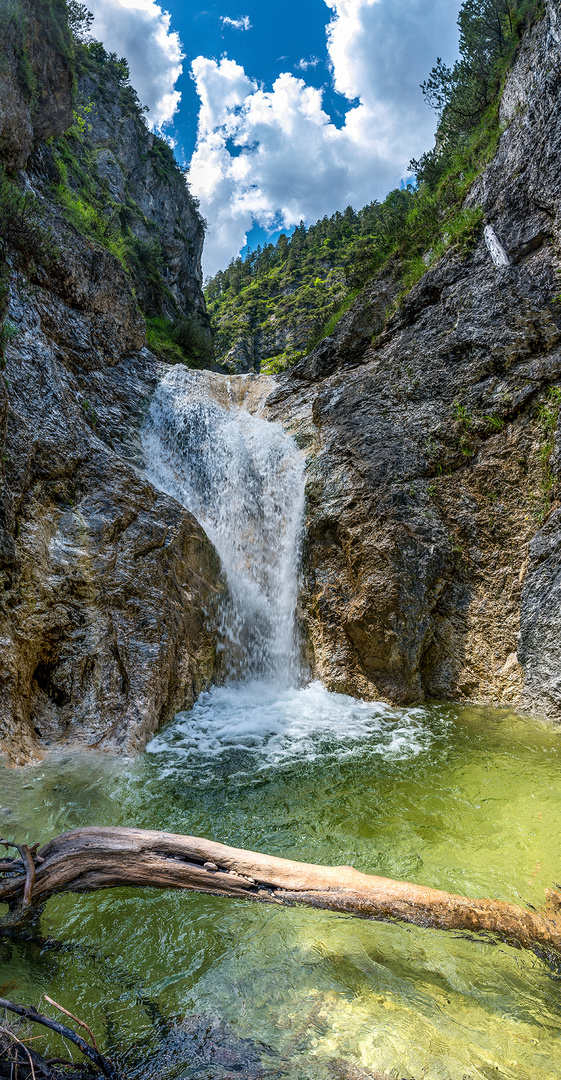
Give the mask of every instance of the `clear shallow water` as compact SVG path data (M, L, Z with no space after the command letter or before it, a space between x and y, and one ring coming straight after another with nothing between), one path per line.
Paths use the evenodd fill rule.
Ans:
M89 1021L107 1047L118 1046L134 1061L137 1047L152 1061L135 1076L243 1077L239 1060L261 1060L264 1069L299 1080L352 1075L351 1066L399 1077L456 1080L464 1078L561 1079L561 982L532 955L453 934L372 923L308 909L285 910L224 899L152 891L117 890L86 896L62 896L49 901L30 939L0 945L2 993L37 1004L45 992ZM503 710L437 706L398 711L329 694L317 685L282 693L245 686L215 689L153 741L147 754L133 763L87 754L51 760L38 769L0 773L0 831L19 839L44 840L66 828L95 823L161 827L308 861L353 864L361 869L468 894L541 904L544 888L561 878L558 838L561 829L560 736L556 731ZM238 1065L196 1056L190 1068L182 1064L198 1044L191 1032L212 1024L225 1023L227 1050ZM169 1022L189 1016L189 1033L168 1034ZM162 1040L172 1064L163 1065Z

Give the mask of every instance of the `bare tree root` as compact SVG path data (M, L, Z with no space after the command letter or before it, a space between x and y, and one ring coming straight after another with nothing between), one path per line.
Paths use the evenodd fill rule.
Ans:
M529 949L553 963L561 961L561 893L548 889L545 908L541 912L493 899L472 899L419 885L364 874L348 866L331 867L307 864L228 847L202 838L132 828L92 827L68 831L49 842L37 853L32 849L35 866L34 878L23 861L0 866L0 902L6 902L21 911L22 898L35 905L62 891L82 892L123 886L183 889L286 906L302 904L380 921L401 921L425 927L489 935L517 948Z

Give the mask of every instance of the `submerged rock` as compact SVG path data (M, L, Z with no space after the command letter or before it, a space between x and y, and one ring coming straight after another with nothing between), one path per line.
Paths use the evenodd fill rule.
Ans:
M142 1073L133 1070L133 1074L156 1080L163 1080L167 1077L199 1078L204 1076L210 1080L227 1080L232 1077L238 1077L242 1080L257 1080L270 1074L270 1068L272 1051L267 1047L260 1046L250 1039L236 1036L226 1023L214 1016L194 1015L186 1018L174 1026L165 1038L160 1050L141 1066ZM264 1053L268 1059L269 1069L265 1070L261 1060Z

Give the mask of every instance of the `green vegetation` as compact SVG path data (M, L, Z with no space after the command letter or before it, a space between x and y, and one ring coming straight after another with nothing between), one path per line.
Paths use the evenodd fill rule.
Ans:
M503 429L505 420L494 413L484 417L483 420L488 426L491 431L499 431Z
M469 430L472 424L472 419L465 406L460 401L456 400L453 404L454 419L462 426Z
M213 350L209 337L195 317L188 319L171 320L161 317L147 318L147 345L155 354L168 363L187 363L190 368L206 369L213 358Z
M162 138L149 132L145 118L146 111L130 83L129 69L126 60L106 51L102 44L88 37L92 19L85 5L70 0L68 7L69 22L74 36L74 58L77 75L95 86L92 99L77 95L72 127L61 138L50 140L54 197L66 220L82 235L106 248L118 259L130 280L141 310L147 321L149 346L165 360L199 366L209 359L209 334L192 318L187 332L185 318L166 283L166 258L157 224L147 217L134 197L134 189L120 165L115 156L110 167L117 170L116 187L110 183L100 162L104 160L91 135L98 113L116 114L120 123L126 120L133 125L141 150L141 163L149 162L160 181L185 184L169 146ZM187 197L196 218L203 224L196 201L186 189Z
M440 58L421 87L427 101L439 114L439 129L435 147L412 164L419 182L427 184L430 189L436 190L446 177L452 190L459 180L458 168L477 168L479 155L486 142L492 150L499 130L497 111L505 75L512 64L527 17L539 17L543 12L542 0L464 0L458 16L460 56L453 68L448 68Z
M199 366L211 359L208 326L198 324L194 315L189 321L167 284L166 254L157 222L146 216L136 199L138 190L119 160L118 141L99 147L95 137L98 118L120 125L127 122L127 134L137 141L140 151L140 165L150 164L154 178L170 187L170 202L182 187L195 219L204 228L196 200L192 197L166 141L148 131L144 108L130 82L127 60L109 52L89 35L94 17L79 0L0 0L0 33L16 61L20 83L32 110L44 90L35 80L37 27L44 43L67 62L74 81L73 124L62 137L47 140L42 168L51 187L44 201L25 189L19 178L8 175L0 165L0 363L10 330L1 326L8 306L8 259L27 271L41 264L48 269L57 261L66 242L61 236L60 217L82 237L107 249L122 264L143 315L157 326L151 328L153 346L167 358ZM176 234L187 245L192 242L177 218ZM89 89L79 93L78 85ZM53 202L59 213L53 214Z
M4 43L12 47L17 62L20 84L28 101L33 109L37 99L37 83L30 57L29 29L26 17L25 7L21 0L3 0L0 4L0 35ZM45 48L52 48L61 55L71 64L73 51L72 37L68 25L66 0L33 0L33 10L41 25L41 35Z
M54 184L54 194L66 218L80 233L101 244L117 257L133 281L141 307L146 315L158 313L166 305L163 301L166 293L162 272L165 264L159 238L146 241L136 235L130 225L140 225L145 233L155 233L155 226L145 216L129 192L123 176L124 199L112 197L107 180L100 175L97 165L97 152L89 137L94 112L99 105L117 105L120 119L132 118L139 139L146 148L145 157L153 156L158 163L158 174L162 176L161 161L167 161L168 174L177 169L171 150L162 139L149 135L144 118L145 111L130 83L129 69L126 60L106 51L100 42L80 38L90 25L89 14L83 5L75 4L71 6L71 18L75 31L75 61L78 74L91 76L95 81L100 101L77 99L73 125L60 139L50 141L57 178Z
M33 194L21 191L16 181L7 176L4 170L0 165L0 263L4 263L8 253L13 253L21 267L26 267L35 262L42 262L48 264L55 258L57 251L51 229L46 223L42 207L37 197Z
M542 471L542 477L540 485L539 500L536 511L536 516L541 524L548 514L554 486L554 479L550 461L555 442L555 435L561 403L561 388L554 386L549 388L545 402L541 404L538 410L538 421L541 432L541 444L539 452L539 459Z
M223 357L232 343L241 342L250 356L257 345L262 359L261 370L271 372L290 366L303 355L302 348L323 337L325 326L342 307L349 292L344 269L360 224L359 216L350 208L325 219L307 229L302 222L289 240L283 233L276 245L270 244L232 262L226 270L219 272L206 286L207 304L212 317L217 355ZM284 332L277 337L277 327Z
M542 14L542 0L464 0L458 17L460 58L451 70L439 58L422 88L428 104L438 112L439 124L434 148L410 164L416 181L390 193L382 203L374 202L357 212L351 207L306 229L302 222L289 240L283 233L277 242L235 260L206 284L206 297L215 333L217 355L222 359L232 344L245 343L247 355L259 351L263 370L277 370L292 363L331 331L363 285L376 274L388 273L399 280L398 297L386 314L389 318L418 280L448 250L453 249L462 257L467 257L481 236L482 213L479 207L466 208L463 203L472 183L495 154L500 136L499 105L506 74L512 65L526 21Z

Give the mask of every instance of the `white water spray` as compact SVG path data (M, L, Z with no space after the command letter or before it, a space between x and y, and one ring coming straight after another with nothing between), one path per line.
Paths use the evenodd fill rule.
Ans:
M216 780L215 768L235 773L335 755L339 759L368 751L383 758L415 757L432 742L417 709L399 713L382 704L330 693L318 682L303 687L295 619L304 513L304 461L293 439L279 426L259 416L256 398L266 383L263 377L235 376L230 378L177 366L168 373L156 392L142 435L146 472L155 486L176 498L193 513L215 545L227 578L229 595L222 609L222 637L229 677L226 685L211 687L189 712L183 712L149 744L148 752L161 758L162 768L174 770L185 780L193 766L199 783L204 769L210 783Z
M223 607L221 634L227 653L227 669L232 679L272 681L285 688L300 682L299 652L295 621L304 508L304 462L294 440L277 424L251 414L241 405L248 382L242 375L229 378L176 366L167 374L153 398L143 437L147 474L155 486L176 498L197 518L217 550L227 577L229 596Z

